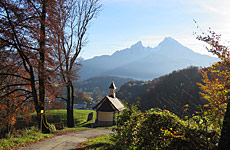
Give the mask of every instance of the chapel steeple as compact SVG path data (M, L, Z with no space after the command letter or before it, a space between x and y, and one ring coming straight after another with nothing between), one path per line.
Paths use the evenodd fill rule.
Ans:
M110 91L109 96L115 98L116 97L115 93L116 91L116 87L114 82L112 80L112 82L109 88Z

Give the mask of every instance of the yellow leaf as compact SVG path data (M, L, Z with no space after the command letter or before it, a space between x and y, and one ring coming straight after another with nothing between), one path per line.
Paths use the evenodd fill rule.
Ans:
M202 106L206 107L210 107L209 106L208 104L206 104Z
M189 105L187 104L182 107L189 107Z

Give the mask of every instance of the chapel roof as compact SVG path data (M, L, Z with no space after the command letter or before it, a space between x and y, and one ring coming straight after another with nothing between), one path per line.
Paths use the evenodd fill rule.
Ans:
M119 99L115 97L114 99L114 97L106 96L93 108L98 110L102 105L105 101L109 101L112 105L115 110L121 111L126 108L124 106Z

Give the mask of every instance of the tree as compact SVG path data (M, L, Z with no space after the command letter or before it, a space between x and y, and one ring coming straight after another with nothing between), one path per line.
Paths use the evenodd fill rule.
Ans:
M20 80L20 83L11 82L6 84L1 87L1 91L9 87L16 87L10 89L7 93L1 96L1 98L5 98L10 95L18 92L22 92L24 97L24 102L32 98L38 118L38 123L39 127L43 129L43 132L49 132L48 126L45 115L43 116L42 126L40 126L41 122L41 110L44 110L45 101L45 97L49 95L52 96L52 94L45 94L52 90L53 81L51 75L55 73L53 69L55 66L53 59L53 52L49 45L50 40L47 36L52 22L52 17L53 11L56 5L56 1L46 0L39 1L33 0L24 1L8 0L2 0L0 3L0 10L1 14L0 19L0 24L1 28L0 33L1 52L3 57L9 57L10 61L4 65L4 69L1 70L0 74L3 79L12 78L16 80L16 81ZM13 72L9 72L10 69L15 71Z
M56 21L60 22L53 27L55 31L52 36L54 40L53 47L56 51L56 57L60 66L59 71L60 78L64 84L66 92L66 97L58 95L57 97L64 99L67 103L67 127L74 127L74 122L73 109L75 94L74 88L73 81L77 79L77 74L78 66L77 59L81 51L87 40L86 36L87 30L92 20L92 19L96 17L101 8L100 0L82 0L76 1L70 0L68 1L59 1L58 6L59 13L56 17ZM67 10L62 11L64 7Z
M205 85L200 87L204 90L205 93L203 94L204 98L208 99L211 103L211 104L215 106L220 105L226 105L227 102L227 110L226 108L221 133L221 135L218 148L222 150L229 149L230 145L230 136L229 138L230 130L230 94L229 96L230 90L230 60L229 56L230 52L228 47L224 46L221 42L221 35L219 35L214 32L209 30L208 34L204 33L196 38L207 43L208 45L207 47L208 51L212 53L217 56L220 60L220 61L214 64L209 68L205 68L208 69L206 70L212 73L209 77L205 71L203 75L205 77L204 80ZM224 107L220 107L218 108L222 108Z

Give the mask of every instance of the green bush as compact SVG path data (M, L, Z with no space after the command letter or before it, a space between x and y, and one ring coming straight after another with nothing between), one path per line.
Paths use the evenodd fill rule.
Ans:
M195 149L216 149L217 144L219 136L214 130L206 130L199 128L195 121L189 120L192 122L193 126L186 121L184 121L174 114L166 110L163 111L159 109L151 109L143 113L139 111L135 106L130 109L125 109L122 115L118 116L117 120L117 124L116 133L113 138L116 146L114 149L120 149L129 150L141 149L145 150L156 149L165 149L169 150L180 149L188 150Z

